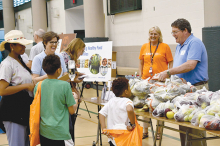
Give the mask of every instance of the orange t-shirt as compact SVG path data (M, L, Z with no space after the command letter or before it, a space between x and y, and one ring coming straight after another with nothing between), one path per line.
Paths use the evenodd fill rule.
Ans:
M163 43L160 43L156 52L153 59L153 66L152 64L153 71L153 75L157 73L159 73L168 69L168 63L173 60L172 54L170 48L167 44ZM149 71L151 65L150 54L150 43L145 43L141 48L140 54L139 57L140 60L144 60L142 76L142 79L145 79L149 77L152 77ZM155 51L157 46L151 46L151 50L152 56Z

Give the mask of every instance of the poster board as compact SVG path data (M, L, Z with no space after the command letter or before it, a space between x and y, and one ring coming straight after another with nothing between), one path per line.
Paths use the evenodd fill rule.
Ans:
M78 71L82 73L84 73L88 76L85 78L84 77L84 81L107 81L111 80L111 76L112 60L112 41L107 41L109 42L101 42L85 43L86 45L83 55L81 55L77 61L76 66Z
M76 38L76 33L71 33L73 34L60 34L59 37L60 37L59 42L56 49L56 52L59 53L64 49L67 48L68 44L75 38Z

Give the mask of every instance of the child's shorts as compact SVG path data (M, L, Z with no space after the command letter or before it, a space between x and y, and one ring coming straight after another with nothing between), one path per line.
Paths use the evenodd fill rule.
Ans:
M73 139L67 140L55 140L49 139L45 137L44 138L41 134L40 136L40 140L41 146L74 146L74 144L72 140Z

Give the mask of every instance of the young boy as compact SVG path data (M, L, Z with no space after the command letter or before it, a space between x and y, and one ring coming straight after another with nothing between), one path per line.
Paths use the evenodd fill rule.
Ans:
M44 70L47 74L48 75L48 79L46 79L42 82L41 87L41 105L40 110L41 114L40 129L40 138L41 146L66 146L68 143L68 146L73 146L74 145L70 135L69 128L69 112L71 115L75 113L77 107L78 101L78 99L74 99L72 91L70 86L68 82L62 81L57 79L61 73L61 67L60 58L56 55L47 55L43 61L43 65L42 65ZM38 84L37 84L34 89L34 93L36 93Z
M100 122L102 130L106 129L105 119L107 116L107 129L116 129L115 127L120 125L124 125L127 126L127 130L131 131L134 127L135 129L135 122L134 107L133 102L129 99L127 99L131 96L131 92L130 87L126 78L118 78L113 81L112 86L113 93L114 93L116 97L111 98L107 104L100 110L99 115ZM109 142L110 146L114 146L116 144L115 143L112 136L108 133L103 133L109 138Z

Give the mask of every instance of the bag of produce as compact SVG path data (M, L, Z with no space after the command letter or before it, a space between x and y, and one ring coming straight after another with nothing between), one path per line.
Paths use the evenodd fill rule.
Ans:
M204 110L198 110L200 111L196 112L191 120L191 124L195 126L198 126L200 123L200 119L206 114Z
M188 117L192 112L193 111L195 110L195 106L186 105L182 105L184 106L181 106L178 112L176 114L175 112L174 119L179 122L190 121L187 119Z
M155 98L153 94L149 94L150 96L150 97L146 99L147 104L151 112L152 111L163 101L161 101Z
M209 109L206 111L207 115L211 115L214 116L216 114L220 115L220 105L214 104L212 105L211 105Z
M173 103L170 103L170 101L165 102L167 103L160 103L154 110L152 114L154 115L152 116L159 117L164 117L165 115L165 110L168 109L173 110L174 108L174 107Z
M141 100L142 99L147 95L151 93L150 90L151 85L149 84L147 80L143 80L139 82L136 82L136 83L131 91L134 96L138 96Z
M213 93L210 103L210 105L217 104L219 104L220 106L220 94L218 90L217 92Z
M217 116L205 115L201 118L200 122L199 127L205 128L209 130L220 130L220 118Z
M133 98L133 101L134 107L141 108L146 104L145 101L145 99L138 99L140 98L136 96L136 97Z
M201 107L203 109L204 109L208 106L210 105L210 100L208 96L209 95L207 91L206 93L202 94L200 94L196 100L197 105Z

